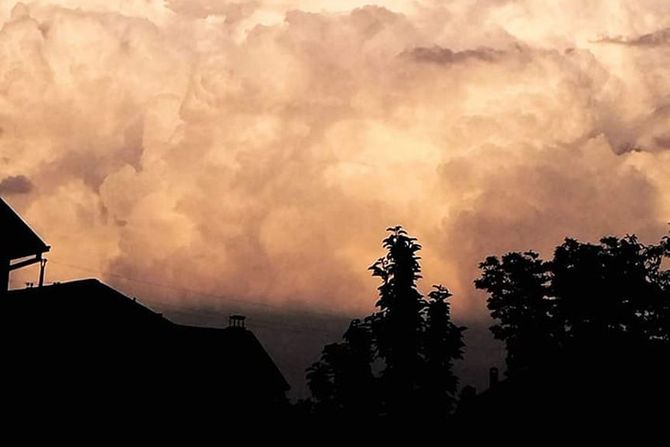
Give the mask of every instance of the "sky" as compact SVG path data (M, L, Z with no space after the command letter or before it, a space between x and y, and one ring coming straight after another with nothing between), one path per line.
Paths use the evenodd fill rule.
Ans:
M547 256L566 235L593 241L606 234L638 233L646 241L666 234L670 205L663 195L670 187L670 3L664 0L454 0L450 1L222 0L40 0L31 2L0 1L0 194L13 205L51 246L46 280L96 276L145 300L181 310L242 304L346 315L368 314L374 306L377 284L366 268L384 252L380 244L387 227L401 224L423 244L424 290L439 282L453 290L454 316L464 322L485 319L484 298L472 289L478 263L487 256L534 248ZM15 288L35 278L34 269L12 275Z

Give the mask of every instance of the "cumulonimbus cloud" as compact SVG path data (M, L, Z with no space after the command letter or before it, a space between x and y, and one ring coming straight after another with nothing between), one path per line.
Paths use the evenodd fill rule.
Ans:
M382 253L379 243L387 225L403 224L422 241L427 282L444 282L456 292L456 313L474 319L484 311L471 286L479 259L508 250L535 248L546 252L566 235L592 239L606 233L636 232L647 238L663 234L670 211L662 197L669 188L670 84L666 75L670 55L662 37L670 25L670 6L665 1L563 1L559 7L536 0L460 2L334 2L201 0L197 1L38 1L22 4L0 2L0 179L29 179L28 187L3 189L2 194L18 207L53 247L49 275L54 279L81 276L83 269L114 273L105 279L135 293L184 305L217 304L215 296L357 313L374 305L375 284L365 268ZM171 286L164 289L122 278L135 278Z

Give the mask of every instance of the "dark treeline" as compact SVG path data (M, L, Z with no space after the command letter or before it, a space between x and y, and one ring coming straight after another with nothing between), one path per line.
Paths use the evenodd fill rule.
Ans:
M463 328L451 321L448 288L438 284L426 297L417 288L421 270L418 254L421 246L400 227L394 227L382 244L388 253L369 268L381 282L376 312L361 320L353 320L340 342L325 346L320 359L306 371L312 398L297 404L299 413L317 423L369 424L374 420L387 424L435 422L466 428L477 426L528 429L529 425L568 429L567 423L592 425L601 417L610 424L617 422L650 421L667 416L666 406L670 395L670 272L666 266L670 253L670 237L665 237L656 244L644 245L634 236L603 238L597 245L569 239L555 249L552 260L542 260L536 251L514 252L484 260L475 287L488 293L487 305L495 324L490 328L495 338L505 342L507 367L504 377L479 394L471 387L464 387L457 399L458 381L452 370L453 363L463 355Z

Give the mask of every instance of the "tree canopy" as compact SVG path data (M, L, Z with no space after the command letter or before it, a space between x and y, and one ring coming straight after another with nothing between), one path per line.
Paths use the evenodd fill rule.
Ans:
M506 343L508 370L510 374L548 359L560 353L591 349L654 349L670 345L670 273L662 262L670 256L670 244L668 236L655 244L645 245L634 234L622 238L605 237L597 244L583 243L569 238L555 249L553 259L544 262L535 251L508 253L501 258L490 257L480 264L481 276L475 282L476 287L488 292L488 307L497 322L491 329L495 337Z

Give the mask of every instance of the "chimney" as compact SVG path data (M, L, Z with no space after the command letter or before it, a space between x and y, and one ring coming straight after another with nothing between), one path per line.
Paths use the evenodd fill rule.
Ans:
M246 317L242 315L230 315L229 318L229 327L244 329L245 329L245 321Z
M493 388L498 384L499 380L499 371L497 367L491 367L489 370L489 388Z

